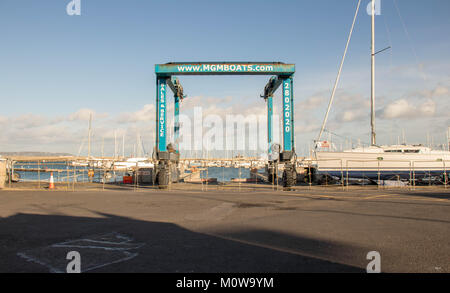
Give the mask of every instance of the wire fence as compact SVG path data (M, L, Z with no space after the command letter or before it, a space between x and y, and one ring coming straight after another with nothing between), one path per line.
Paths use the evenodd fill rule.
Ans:
M45 160L27 161L17 161L7 160L6 165L6 176L2 179L5 181L4 186L9 188L28 189L45 189L68 190L101 189L106 189L121 186L131 188L137 188L140 179L144 173L148 172L147 168L138 169L126 168L122 166L115 166L113 161L108 164L101 164L92 162L74 161L49 161Z
M417 187L436 186L448 187L450 171L450 161L446 160L437 161L367 160L352 160L331 159L327 160L316 160L300 161L296 163L297 181L295 188L329 187L333 186L345 188L352 186L374 186L379 189L392 188L406 188L413 189ZM48 161L44 160L26 161L18 161L6 160L6 173L0 176L0 181L4 182L4 187L12 189L64 190L69 191L94 189L99 190L130 189L136 190L157 189L155 169L151 167L142 167L138 162L133 166L126 167L115 165L114 161L108 163L75 161L71 160L61 161ZM205 162L198 166L182 165L179 169L171 170L169 175L171 179L167 189L172 190L193 188L205 191L213 189L262 189L283 190L283 180L284 164L274 164L274 172L269 175L266 168L251 166L229 166L225 167L211 166ZM176 177L172 172L177 172Z
M300 181L312 185L326 186L331 185L340 185L344 187L355 185L364 186L375 185L379 188L389 188L396 187L413 189L417 186L442 186L446 189L448 187L450 170L448 168L450 165L450 160L384 160L382 159L360 160L327 159L321 160L315 160L298 162L296 167L304 170L303 175Z

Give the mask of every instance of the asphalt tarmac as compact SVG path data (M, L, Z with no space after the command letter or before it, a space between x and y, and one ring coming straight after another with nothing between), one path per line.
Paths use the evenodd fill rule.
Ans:
M68 252L75 251L80 255L82 272L355 272L365 273L369 260L366 255L372 251L379 252L382 272L450 273L450 190L443 187L417 189L413 191L407 189L377 190L373 188L355 188L347 190L338 187L298 188L294 191L275 191L268 188L212 188L202 190L198 185L190 188L180 186L171 190L143 189L136 190L54 191L0 190L0 272L65 272L70 261L66 258Z

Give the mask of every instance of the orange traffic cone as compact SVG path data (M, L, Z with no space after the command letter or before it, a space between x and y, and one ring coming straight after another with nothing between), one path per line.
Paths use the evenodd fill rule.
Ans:
M54 183L53 172L51 172L49 187L49 189L54 189L55 187Z

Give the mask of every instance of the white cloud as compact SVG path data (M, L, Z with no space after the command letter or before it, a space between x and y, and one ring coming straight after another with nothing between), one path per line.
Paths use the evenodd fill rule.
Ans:
M83 121L87 121L89 120L91 115L93 116L95 112L96 111L94 111L90 109L81 109L76 112L69 115L68 120L73 121L78 120Z
M381 112L381 117L385 119L406 118L412 118L431 117L435 114L436 110L436 103L430 99L419 105L413 105L405 99L399 99L387 105Z
M295 131L296 135L298 133L302 134L303 133L312 133L317 134L320 129L320 125L318 124L307 124L305 125L296 125L295 127Z
M124 113L120 115L119 116L118 121L121 122L135 122L150 121L154 121L156 113L155 112L155 106L152 104L145 104L143 108L137 111L130 113Z
M432 100L427 100L427 101L420 105L420 107L419 111L423 116L430 117L434 116L434 115L436 111L436 103Z
M7 117L1 116L0 117L0 124L6 124L9 120Z
M339 120L337 121L346 122L350 122L354 121L359 120L365 116L366 114L359 110L348 110L339 114L337 118Z
M96 113L96 111L86 108L82 108L84 109L81 109L76 112L69 115L68 118L69 121L89 121L90 117L91 114L93 118L99 119L107 117L109 115L106 113Z
M325 106L324 101L325 103L326 98L322 95L317 94L317 95L312 96L305 100L300 102L296 105L296 108L303 110L308 110L315 109L321 106Z
M63 125L45 125L35 128L27 128L20 131L10 131L9 136L11 140L21 144L25 144L31 146L35 146L39 144L46 144L68 142L74 142L74 135L67 126Z
M108 116L107 113L97 113L92 109L84 108L65 116L58 115L46 116L32 114L12 116L0 116L0 125L9 125L0 135L0 142L4 150L40 149L44 150L77 153L82 140L86 140L88 122L91 112L94 118L92 143L94 152L100 153L103 138L106 153L110 154L114 148L114 133L116 131L119 147L124 134L126 154L132 151L138 133L142 136L147 150L152 149L155 132L155 104L147 104L129 112L122 112L105 119L100 119ZM380 124L405 123L405 130L414 129L413 120L423 117L433 117L428 120L419 120L416 124L433 120L436 125L444 125L450 110L449 87L445 82L426 90L422 89L406 93L397 100L381 95L377 96L377 105L382 108L377 113L377 118L381 118ZM364 122L370 118L370 98L357 92L338 90L326 128L339 134L349 131L349 137L366 137L369 125ZM267 107L263 99L251 99L247 97L214 97L194 96L184 99L180 106L181 113L193 119L193 107L202 107L203 117L212 114L224 117L229 114L242 115L261 115L264 119L267 114ZM296 139L298 147L317 137L329 97L326 91L313 93L305 100L299 94L294 109L296 119L295 124ZM168 132L173 132L173 101L167 103ZM274 115L281 115L281 99L278 95L274 100ZM280 127L279 121L274 121L274 131ZM265 134L265 121L260 131ZM86 153L86 142L82 151Z
M450 93L449 88L445 86L439 85L434 89L432 94L434 97L438 97L448 95Z
M342 90L338 90L333 104L331 110L330 114L330 118L328 119L327 128L332 127L337 127L341 123L346 122L350 122L359 121L370 116L370 100L366 98L359 94L353 94ZM326 107L328 105L323 104L323 109L324 109L320 115L321 119L325 115Z
M30 114L23 114L10 120L12 126L16 128L21 129L32 128L46 125L48 124L48 120L47 118L40 115Z

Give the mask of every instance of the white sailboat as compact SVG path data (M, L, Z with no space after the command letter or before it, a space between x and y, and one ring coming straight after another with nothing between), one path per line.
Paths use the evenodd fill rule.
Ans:
M319 147L325 143L319 142L322 135L337 85L345 56L355 21L353 22L346 48L330 102L319 137L316 143L316 148L313 155L316 166L318 172L340 177L344 175L353 178L366 178L382 180L386 180L402 178L411 180L435 176L442 181L447 181L450 168L450 150L447 144L447 150L433 150L429 147L418 145L409 145L405 144L378 146L376 142L375 119L375 56L377 53L375 51L375 1L372 1L372 23L371 70L371 145L368 147L359 147L340 152L330 151L324 151ZM359 1L354 21L359 8Z
M149 158L143 157L134 157L132 158L128 158L124 160L120 161L115 161L114 164L114 169L117 170L126 170L136 168L152 168L155 166L154 165Z
M130 170L138 168L154 168L154 164L150 158L141 155L145 151L143 147L142 140L138 132L134 151L133 152L133 156L129 158L125 158L125 152L124 154L125 144L125 136L123 136L122 145L122 160L116 161L114 163L114 170Z

